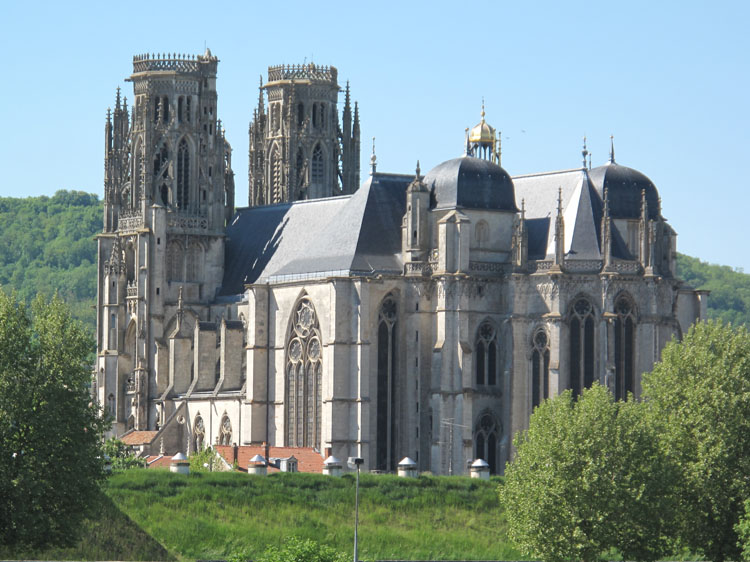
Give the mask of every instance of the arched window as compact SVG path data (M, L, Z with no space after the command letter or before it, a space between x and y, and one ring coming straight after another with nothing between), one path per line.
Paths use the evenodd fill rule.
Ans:
M393 470L398 459L396 457L396 433L397 429L396 412L397 346L397 304L393 295L388 295L384 300L381 306L378 318L377 363L377 416L376 439L377 443L375 467L379 470Z
M475 227L475 231L476 247L481 248L486 248L489 237L489 228L487 222L483 220L480 220Z
M191 96L187 96L186 101L186 112L185 117L186 121L190 122L191 120Z
M588 388L594 383L594 311L593 306L587 298L578 298L571 309L569 322L570 362L570 386L575 397L579 396L584 388Z
M162 144L158 150L154 158L153 173L154 177L168 178L168 162L169 156L166 144Z
M184 96L179 96L178 101L178 122L181 123L183 122L184 114Z
M158 123L159 115L160 98L156 97L154 100L154 107L153 120L154 124Z
M194 435L194 451L197 452L203 450L205 442L205 427L204 422L200 414L197 414L194 423L193 431ZM230 435L231 433L231 427L230 429Z
M312 154L311 177L311 184L322 184L324 180L325 174L323 156L323 152L320 144L317 144L314 149Z
M168 281L178 281L183 280L183 251L181 243L177 241L173 241L168 243L167 252L167 259Z
M532 409L539 405L542 400L549 398L549 368L550 354L548 338L547 334L544 329L539 328L534 334L532 340Z
M115 403L115 399L114 394L110 393L107 398L107 414L108 414L113 417L112 418L116 419Z
M231 423L227 414L225 413L222 418L220 427L219 432L219 445L232 445L232 430Z
M177 207L180 209L187 209L189 202L190 166L190 160L188 142L183 138L178 145L177 166Z
M296 187L299 189L305 186L306 182L305 174L306 175L304 154L303 149L299 146L297 153L295 164L296 173L297 177Z
M287 340L286 385L286 407L287 446L320 448L321 440L322 410L322 348L319 324L314 307L308 298L303 298L298 303L293 314L292 321Z
M304 122L304 104L300 101L297 106L297 125L301 126Z
M477 385L488 385L493 386L498 384L498 356L499 354L497 332L492 323L485 321L480 326L477 332L477 336L475 350L475 380Z
M316 128L319 126L319 122L318 105L317 103L314 103L312 107L312 119L313 127Z
M129 431L134 429L135 423L135 419L134 414L132 414L128 417L127 424L127 430Z
M169 122L169 101L167 96L162 97L162 114L164 124Z
M274 146L271 153L270 163L271 185L272 189L271 192L271 203L276 203L281 201L282 193L281 158L280 158L278 146Z
M186 281L199 281L201 277L202 263L202 247L196 242L192 242L188 248L186 256Z
M498 452L499 454L499 441L502 434L502 428L500 424L490 412L485 412L479 418L474 430L474 456L484 460L489 464L491 473L496 475L499 465Z
M631 299L624 295L620 295L615 302L615 400L626 400L628 393L634 392L635 341L635 320L634 307Z

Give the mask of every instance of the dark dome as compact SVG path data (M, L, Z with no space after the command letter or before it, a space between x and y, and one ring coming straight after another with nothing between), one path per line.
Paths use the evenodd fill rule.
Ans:
M611 162L604 165L590 170L589 175L600 197L604 200L604 189L608 190L610 217L615 218L638 219L641 215L641 205L642 191L645 190L646 200L648 208L648 216L650 220L655 220L659 217L660 211L659 197L657 189L648 177L636 170Z
M441 163L426 174L423 182L434 192L435 208L450 208L457 207L511 211L515 212L518 210L515 203L514 187L511 177L503 168L487 160L465 156Z

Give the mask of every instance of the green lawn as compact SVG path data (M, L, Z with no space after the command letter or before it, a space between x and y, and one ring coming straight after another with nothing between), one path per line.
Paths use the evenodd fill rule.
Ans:
M254 558L269 545L280 545L286 537L294 535L311 539L348 553L353 551L354 496L355 480L352 474L337 478L314 474L275 474L263 477L237 473L194 473L186 477L163 470L136 469L110 476L105 486L99 517L86 523L82 538L75 547L31 553L0 550L1 559L92 560L171 560L226 559L240 551ZM394 476L362 474L360 482L359 556L364 560L520 560L520 554L507 543L504 517L495 491L501 479L495 478L489 482L460 477L421 476L417 479L407 479Z
M312 474L275 474L264 478L241 473L192 474L188 477L155 470L133 470L110 478L106 492L118 507L151 536L180 558L226 558L236 551L245 551L254 557L271 544L279 544L289 535L312 539L349 553L353 546L354 480L352 475L336 478ZM497 480L484 482L461 477L426 477L407 479L384 475L362 475L360 482L360 520L359 547L360 557L365 560L382 559L462 559L507 560L521 558L506 542L504 520L496 494Z

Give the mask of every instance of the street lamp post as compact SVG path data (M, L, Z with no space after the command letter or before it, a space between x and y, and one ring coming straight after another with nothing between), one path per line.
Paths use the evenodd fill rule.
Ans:
M356 470L355 502L355 518L354 541L354 555L353 562L358 562L358 496L359 482L360 468L364 461L364 459L359 457L349 457L347 464L351 468Z

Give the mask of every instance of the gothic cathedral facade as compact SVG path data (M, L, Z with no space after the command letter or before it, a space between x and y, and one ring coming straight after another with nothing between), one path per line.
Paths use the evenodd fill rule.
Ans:
M424 173L393 174L376 171L374 155L369 176L359 186L359 113L346 86L341 123L337 112L339 87L336 68L311 65L270 67L249 131L249 206L235 211L231 151L217 116L216 59L208 50L203 56L136 56L133 62L134 103L130 110L119 94L105 129L105 217L98 243L97 361L94 385L98 402L113 420L112 434L142 435L144 447L190 452L210 444L260 444L312 448L322 456L361 456L370 470L392 471L406 455L416 461L420 470L441 474L466 474L466 459L482 458L498 473L510 457L513 433L525 429L534 406L568 388L577 393L599 381L619 399L639 398L641 375L658 362L663 346L705 314L705 295L674 278L676 234L663 217L657 188L643 173L616 163L613 148L608 163L592 169L584 152L583 165L567 170L512 177L501 167L498 134L484 119L466 135L465 153Z

